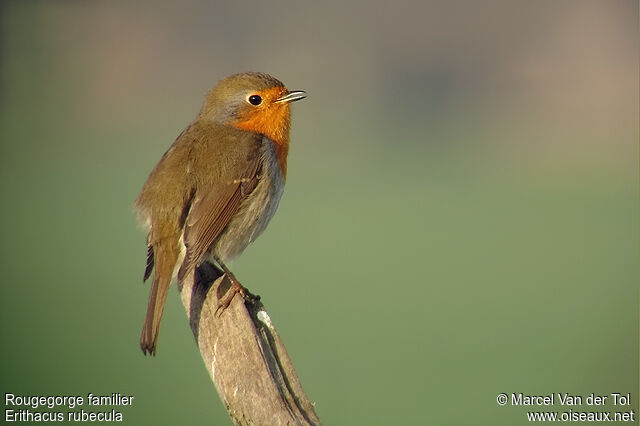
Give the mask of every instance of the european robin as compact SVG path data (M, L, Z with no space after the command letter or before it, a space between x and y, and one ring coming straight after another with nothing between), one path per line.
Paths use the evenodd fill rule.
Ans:
M289 145L290 103L307 97L305 91L289 91L278 79L263 73L241 73L223 79L209 91L197 116L180 134L151 172L135 202L135 207L141 221L147 229L147 259L144 281L154 272L140 342L143 353L155 354L160 322L170 283L176 270L178 281L182 280L204 260L220 266L231 282L223 311L237 292L245 294L243 288L225 264L238 255L264 230L277 208L282 195L286 176Z

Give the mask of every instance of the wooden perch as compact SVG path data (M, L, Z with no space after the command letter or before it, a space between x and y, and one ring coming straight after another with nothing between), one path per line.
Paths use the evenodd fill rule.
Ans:
M215 314L219 299L224 296L230 284L229 280L212 264L204 263L194 273L185 277L180 289L181 297L189 318L189 322L209 374L229 414L236 425L321 425L320 421L315 412L312 404L305 395L285 348L269 317L260 301L245 301L240 295L236 295L229 306L218 318Z

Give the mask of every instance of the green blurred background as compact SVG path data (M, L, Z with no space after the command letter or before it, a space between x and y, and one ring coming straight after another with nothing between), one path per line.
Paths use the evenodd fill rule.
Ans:
M231 424L201 361L176 290L169 293L156 358L144 358L137 344L149 287L140 283L145 261L144 235L136 223L131 205L153 165L198 110L206 90L227 74L248 70L269 72L310 97L294 106L288 184L280 208L267 231L232 267L245 285L262 296L322 421L328 425L524 425L526 408L496 405L498 392L600 394L632 392L631 409L638 410L638 2L628 1L557 1L216 2L194 0L182 2L2 1L0 192L2 197L0 250L2 257L0 375L3 393L42 394L122 393L135 395L134 406L123 410L126 425Z

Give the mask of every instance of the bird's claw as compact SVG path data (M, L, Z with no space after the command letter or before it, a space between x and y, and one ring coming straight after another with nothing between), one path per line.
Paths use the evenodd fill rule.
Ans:
M219 299L218 305L215 312L215 316L219 318L222 314L229 306L233 299L235 295L239 293L242 297L246 299L246 294L249 292L235 279L231 279L231 285L223 297Z

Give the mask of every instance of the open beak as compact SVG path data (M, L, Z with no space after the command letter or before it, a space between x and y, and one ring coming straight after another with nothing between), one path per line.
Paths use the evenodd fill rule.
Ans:
M288 91L288 92L274 101L274 103L288 103L300 100L306 98L306 92L302 91Z

